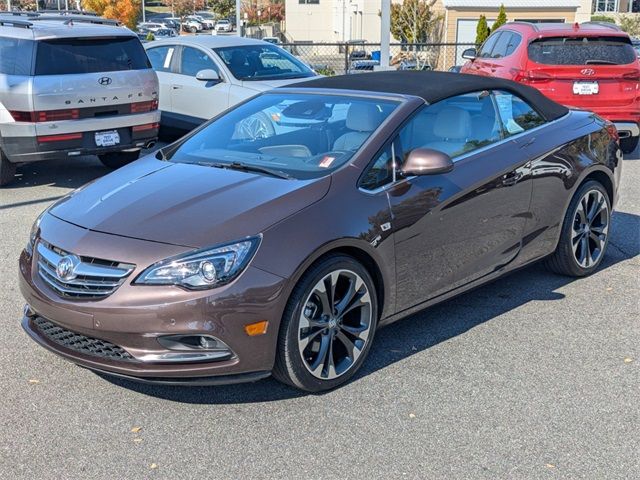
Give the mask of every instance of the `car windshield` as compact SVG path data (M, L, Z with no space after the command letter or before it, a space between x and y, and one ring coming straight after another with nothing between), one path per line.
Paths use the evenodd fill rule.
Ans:
M560 37L542 38L531 43L528 48L528 54L531 60L537 63L551 65L619 65L632 63L636 59L636 55L630 43L628 38L612 36L601 36L597 37Z
M311 77L315 75L310 68L284 50L272 44L257 45L251 45L228 47L214 49L235 77L240 80L251 81L282 79L290 79Z
M188 163L221 168L231 168L250 171L287 178L308 179L324 176L345 164L391 113L395 110L399 103L394 100L336 95L288 94L274 92L261 95L235 108L186 138L176 146L167 148L165 160L180 163Z

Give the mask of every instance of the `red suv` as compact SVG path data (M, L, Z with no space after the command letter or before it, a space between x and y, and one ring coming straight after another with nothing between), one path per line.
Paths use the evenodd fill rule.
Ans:
M465 50L462 57L470 60L461 68L461 73L473 74L506 78L533 86L552 99L565 105L591 110L614 123L619 131L621 148L626 154L636 149L640 132L640 64L629 36L613 24L596 23L568 24L537 24L525 22L511 22L498 29L487 39L478 52L474 49Z

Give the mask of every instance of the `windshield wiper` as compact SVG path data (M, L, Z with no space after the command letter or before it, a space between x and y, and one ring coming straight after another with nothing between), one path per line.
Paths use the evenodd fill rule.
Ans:
M604 60L597 60L593 59L595 60L588 60L584 63L587 65L594 64L594 65L598 64L607 65L616 65L617 63L612 61Z
M240 162L232 162L230 163L199 163L203 165L211 166L217 168L223 168L242 171L262 173L275 177L283 179L290 179L294 177L282 171L270 168L257 165L248 164Z

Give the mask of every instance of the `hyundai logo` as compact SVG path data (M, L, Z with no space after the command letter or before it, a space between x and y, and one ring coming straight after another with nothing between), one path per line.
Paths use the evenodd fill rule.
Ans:
M101 77L98 81L99 84L105 86L109 85L112 83L112 79L109 77L108 77L104 76L106 77Z
M72 255L68 255L61 258L58 262L56 268L56 275L60 280L67 281L73 280L77 276L75 270L80 261L79 257Z
M586 68L581 70L581 74L582 74L586 76L592 76L595 74L595 70L594 70L590 68Z

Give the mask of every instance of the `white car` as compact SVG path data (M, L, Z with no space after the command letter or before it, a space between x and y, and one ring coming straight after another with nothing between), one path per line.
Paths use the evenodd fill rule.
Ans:
M227 19L221 19L216 22L215 29L217 31L227 32L231 32L233 29L232 23Z
M261 92L274 88L317 77L316 73L307 65L278 46L260 40L227 36L183 36L151 42L144 46L159 80L159 107L161 111L161 124L163 131L184 132L192 129L229 108Z
M187 20L190 20L198 22L202 25L203 29L209 30L214 28L215 24L215 21L203 17L199 15L191 15L186 17Z

